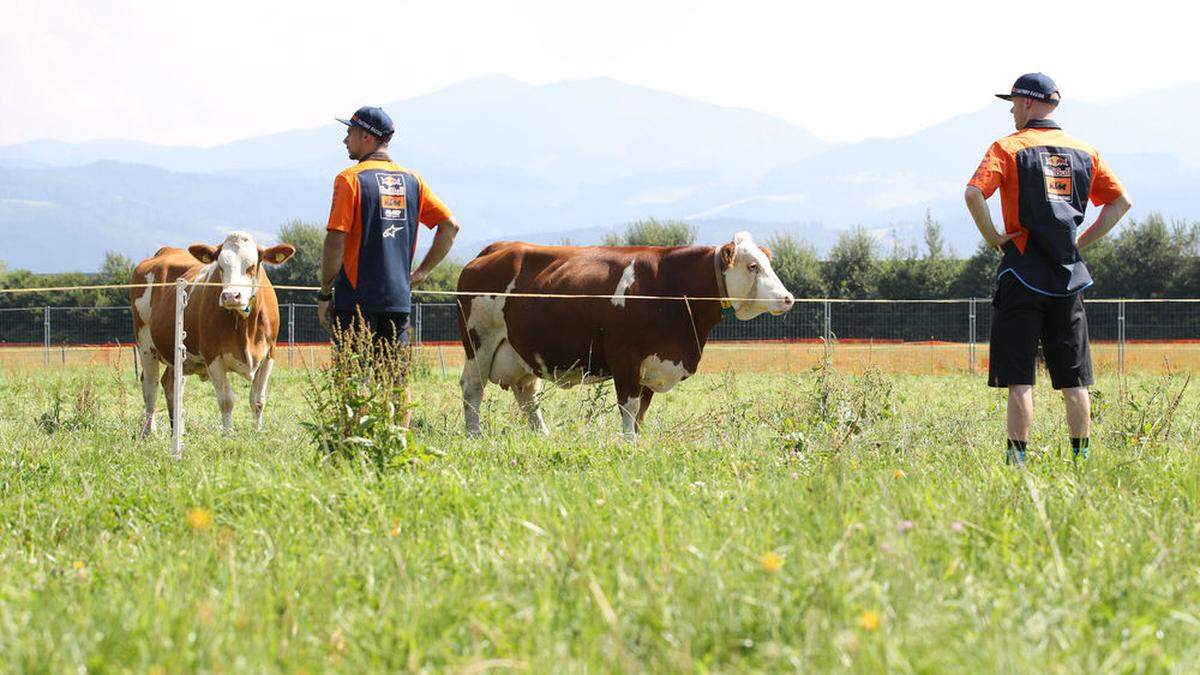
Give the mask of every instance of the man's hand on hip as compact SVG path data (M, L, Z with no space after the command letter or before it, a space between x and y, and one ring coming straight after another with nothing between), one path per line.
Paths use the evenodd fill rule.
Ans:
M428 273L418 268L412 272L410 279L410 287L414 288L418 286L426 280Z
M1003 246L1016 237L1019 233L1003 233L1005 234L995 233L995 238L987 242L990 247L1001 252L1003 250Z

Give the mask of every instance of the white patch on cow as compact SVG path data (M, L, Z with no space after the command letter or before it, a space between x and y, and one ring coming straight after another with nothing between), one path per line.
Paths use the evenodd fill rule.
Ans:
M781 314L789 310L794 304L794 299L776 275L767 256L752 239L750 233L742 231L735 234L732 243L734 247L734 259L731 267L723 271L726 286L730 297L740 299L733 302L736 317L741 320L749 320L765 312Z
M227 309L236 310L245 315L249 313L252 300L257 292L258 247L251 234L236 231L228 234L221 246L220 252L214 265L219 270L222 282L221 293L221 305ZM226 296L239 298L238 302L226 301ZM210 279L213 271L209 269L205 279ZM253 274L248 273L253 268Z
M136 338L138 345L144 359L151 357L153 353L153 344L150 330L151 310L151 298L153 289L154 273L147 273L145 282L147 285L140 297L134 301L134 307L142 324L137 333Z
M475 348L476 356L475 361L481 380L493 382L505 388L511 387L533 371L508 343L507 330L504 314L507 295L481 295L473 298L466 324L469 334L474 333L480 342ZM510 293L517 287L515 278L506 286L505 293Z
M667 392L685 378L692 374L679 362L667 361L656 355L651 355L642 360L640 368L640 381L641 385L648 388L657 393Z
M624 270L615 290L614 295L611 299L613 305L619 307L624 307L626 302L625 294L633 283L635 279L634 274L635 263L631 262Z

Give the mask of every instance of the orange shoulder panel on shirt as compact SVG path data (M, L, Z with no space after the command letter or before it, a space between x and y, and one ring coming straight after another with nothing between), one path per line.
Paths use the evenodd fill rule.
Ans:
M417 177L420 188L419 214L418 218L419 222L431 228L442 222L451 218L452 214L448 207L437 196L429 187L420 176L414 173Z
M1096 206L1103 206L1123 195L1125 191L1122 185L1098 152L1093 152L1093 176L1089 198Z
M352 232L359 209L358 182L355 177L356 173L348 169L335 176L331 209L326 229L348 233Z

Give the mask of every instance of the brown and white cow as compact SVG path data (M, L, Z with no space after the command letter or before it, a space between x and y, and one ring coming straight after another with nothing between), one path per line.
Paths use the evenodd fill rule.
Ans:
M281 264L296 252L292 245L282 244L263 249L245 232L231 232L220 245L194 244L185 249L165 247L135 267L132 284L173 284L181 277L191 282L206 282L220 285L191 284L184 312L185 348L184 375L196 374L214 384L224 432L232 431L233 390L227 375L232 371L252 381L250 401L257 428L261 426L268 382L273 366L273 352L280 328L279 305L263 264ZM159 369L164 366L161 379L170 413L173 403L176 291L173 285L131 289L135 335L143 366L141 379L146 415L142 433L146 436L155 429L154 415L159 383Z
M457 290L481 294L461 297L460 332L467 358L460 381L467 434L479 433L479 411L484 389L489 381L511 390L533 429L547 433L537 396L543 378L564 387L611 378L614 382L625 436L634 437L655 394L668 391L696 371L707 337L723 316L720 302L643 299L625 296L731 297L735 317L747 321L766 311L779 315L792 307L794 300L772 269L769 251L755 244L749 233L740 232L721 247L586 247L540 246L517 242L499 242L486 248L462 270ZM505 296L502 292L614 296L597 299L552 299Z

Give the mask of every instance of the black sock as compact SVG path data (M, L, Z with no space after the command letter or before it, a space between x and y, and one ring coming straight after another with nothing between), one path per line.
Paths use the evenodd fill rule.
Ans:
M1080 452L1089 448L1089 437L1081 437L1079 438L1071 437L1071 445L1074 453L1077 454Z
M1019 441L1008 438L1007 445L1008 450L1016 450L1023 454L1026 451L1027 441Z

